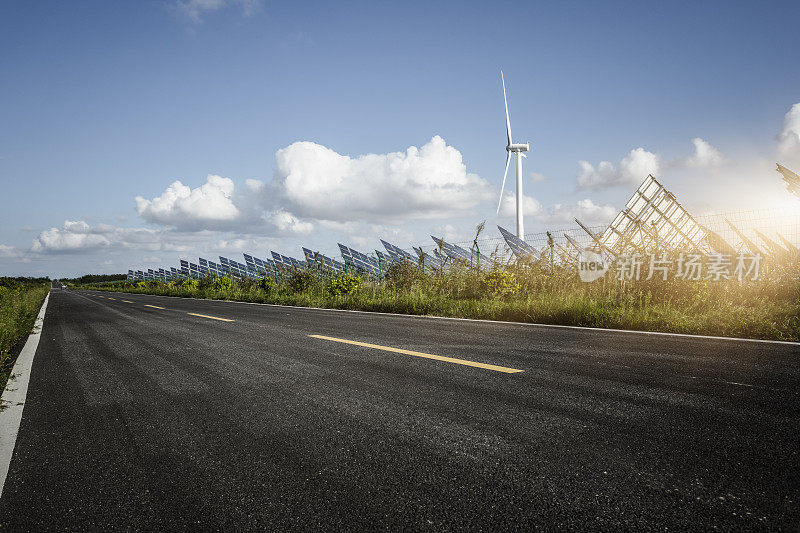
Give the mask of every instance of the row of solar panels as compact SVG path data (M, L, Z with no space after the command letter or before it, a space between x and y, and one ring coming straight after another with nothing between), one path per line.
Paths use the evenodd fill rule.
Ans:
M154 280L169 281L173 279L198 278L206 276L245 277L261 277L271 275L280 270L316 269L328 271L334 274L347 271L358 271L380 278L393 264L407 262L418 265L427 270L445 268L454 261L459 261L485 269L492 269L493 263L490 258L476 251L466 249L432 236L437 246L429 254L420 247L413 247L414 254L381 239L386 252L375 250L375 255L368 255L340 243L338 244L343 261L339 261L307 248L303 247L305 262L273 251L270 259L263 259L244 253L245 264L220 256L218 263L202 258L196 264L185 260L180 260L180 268L136 270L128 270L128 280ZM529 259L536 253L533 248L504 229L499 228L514 253L520 258Z

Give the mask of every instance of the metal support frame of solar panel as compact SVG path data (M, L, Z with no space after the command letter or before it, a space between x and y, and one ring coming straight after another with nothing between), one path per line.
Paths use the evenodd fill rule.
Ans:
M342 263L326 256L318 252L315 252L308 248L302 247L303 253L309 268L325 271L332 274L338 274L345 271L345 265Z
M276 267L280 267L292 269L305 269L305 262L302 262L294 258L282 255L273 251L271 253Z
M693 250L709 252L706 232L680 204L672 193L666 190L653 176L648 175L625 206L600 237L602 244L616 254L629 247L642 251L663 249L675 251Z
M447 242L442 238L438 238L431 236L435 243L453 260L462 260L471 265L486 269L492 269L494 265L491 259L481 253L473 251L469 251L459 246Z
M376 258L371 257L356 250L340 243L337 243L340 249L341 254L344 260L345 265L349 266L379 278L382 276L381 266Z
M419 256L426 266L426 268L430 265L434 269L443 269L446 265L446 258L441 256L437 248L432 249L432 255L424 251L422 247L412 247L415 252Z
M422 265L425 270L437 268L436 262L428 261L429 257L427 254L421 257L419 251L415 248L413 248L416 255L413 254L393 244L381 239L380 242L382 243L388 254L390 259L396 263L408 262L419 267L422 258Z
M381 270L385 272L387 270L394 264L397 262L387 254L376 249L375 251L375 255L378 261Z
M518 260L526 262L534 262L540 259L540 253L532 246L507 230L499 226L497 226L503 237L511 250Z

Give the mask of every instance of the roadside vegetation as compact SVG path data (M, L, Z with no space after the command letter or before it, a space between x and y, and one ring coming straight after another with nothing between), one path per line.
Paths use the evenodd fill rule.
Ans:
M46 278L18 278L0 277L0 388L4 389L14 362L10 354L11 349L31 332L44 299L50 289L50 280Z
M759 281L692 281L679 279L639 281L617 281L611 271L604 279L589 283L582 283L574 270L555 267L500 267L491 272L478 271L465 264L454 264L444 271L426 271L407 263L393 265L383 279L377 280L351 273L334 275L321 271L284 271L271 278L234 280L223 278L186 279L164 283L156 281L132 282L125 281L83 285L82 288L185 297L244 301L288 305L552 324L784 340L800 340L800 277L796 268L778 273Z

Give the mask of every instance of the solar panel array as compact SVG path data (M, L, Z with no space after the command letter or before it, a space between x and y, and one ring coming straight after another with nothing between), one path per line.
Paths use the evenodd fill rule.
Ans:
M181 258L179 266L166 269L128 270L127 280L170 280L211 276L246 277L277 276L286 272L309 268L334 274L350 271L364 273L380 279L393 264L406 262L423 267L427 270L447 268L455 262L462 262L472 267L488 270L514 262L567 265L575 263L581 250L592 249L612 259L621 253L658 251L667 252L690 251L705 254L758 253L772 261L789 262L800 260L800 218L795 210L761 210L694 217L652 176L648 176L609 226L589 227L575 218L578 228L530 234L521 239L498 225L501 238L481 239L481 250L490 251L491 256L457 245L432 236L435 246L413 247L413 253L381 239L385 251L377 250L368 255L338 243L343 262L303 247L304 261L271 251L271 259L263 259L244 253L244 263L220 256L218 264L200 257L197 264ZM798 175L791 174L788 181L795 182Z

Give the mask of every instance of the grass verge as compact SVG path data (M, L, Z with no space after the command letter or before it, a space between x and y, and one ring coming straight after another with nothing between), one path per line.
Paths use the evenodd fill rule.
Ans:
M288 273L276 279L246 279L231 283L226 279L182 280L168 283L154 282L123 282L83 286L92 289L208 299L231 300L299 306L536 323L779 340L800 341L800 281L795 275L755 282L719 281L655 280L630 283L609 278L592 283L581 283L572 272L530 270L488 274L462 269L452 269L446 273L428 274L413 271L391 272L383 281L361 279L357 282L304 272Z
M12 286L0 286L0 389L4 389L14 363L14 358L11 354L12 349L19 342L32 332L34 324L44 299L49 291L49 284L9 284Z

